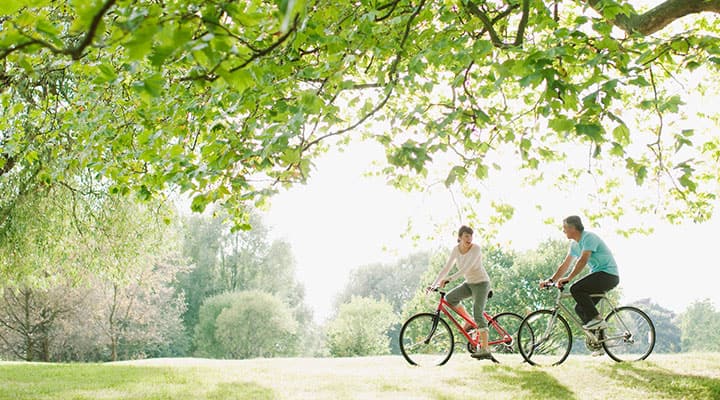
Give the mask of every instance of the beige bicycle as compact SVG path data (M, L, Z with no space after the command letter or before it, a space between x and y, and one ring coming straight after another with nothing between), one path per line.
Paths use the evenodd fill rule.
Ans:
M562 299L572 298L554 283L545 287L554 287L558 289L554 308L537 310L527 315L520 324L517 339L520 353L527 362L533 365L558 365L564 362L570 353L573 342L572 333L568 321L580 327L585 337L586 348L594 352L603 350L609 357L618 362L644 360L651 354L655 344L655 327L646 313L636 307L628 306L617 307L605 293L592 296L600 299L597 304L610 310L604 318L608 327L601 330L588 330L582 329L583 322L576 316L575 312L562 303Z

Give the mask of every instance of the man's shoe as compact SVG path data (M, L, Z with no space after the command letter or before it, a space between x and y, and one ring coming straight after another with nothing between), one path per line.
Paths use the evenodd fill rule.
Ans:
M605 320L594 319L582 326L584 330L600 330L605 329L607 328L607 324Z
M603 356L605 353L606 352L602 349L598 350L596 350L591 353L591 356L596 357Z

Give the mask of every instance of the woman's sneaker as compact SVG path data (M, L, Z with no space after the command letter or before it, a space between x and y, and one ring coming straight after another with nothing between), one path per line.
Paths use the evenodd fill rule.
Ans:
M493 359L493 357L490 351L485 348L478 348L475 352L471 354L471 358L472 357L476 359Z

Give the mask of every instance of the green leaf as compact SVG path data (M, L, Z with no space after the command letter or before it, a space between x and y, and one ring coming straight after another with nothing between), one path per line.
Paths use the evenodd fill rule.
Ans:
M204 211L207 206L209 202L209 200L207 196L202 194L197 194L193 199L191 205L191 209L192 211L200 213Z
M238 93L243 93L247 89L254 85L254 80L252 75L249 70L244 69L240 69L233 72L230 72L221 68L218 71L219 76Z
M575 127L576 132L581 135L589 137L592 141L596 142L600 142L604 141L603 134L604 130L602 126L596 123L591 124L577 124Z
M678 105L682 105L685 104L680 97L681 96L675 95L670 98L662 104L660 105L659 110L662 112L666 111L670 111L674 113L677 113L679 109Z
M14 0L4 0L0 2L0 15L9 15L13 14L19 10L26 5L26 1Z
M115 69L112 65L107 62L104 62L98 66L100 74L95 78L94 83L101 84L115 81L118 76Z
M296 148L288 148L282 153L281 157L281 160L287 164L295 164L300 161L301 157L301 154L300 149Z
M548 126L555 131L559 133L563 133L572 131L575 127L575 122L562 116L557 118L552 119L548 122Z
M672 49L680 53L687 53L689 49L689 45L686 39L677 39L679 40L674 40L670 45Z
M152 75L154 76L149 77L143 81L143 87L144 91L150 95L151 97L156 98L161 96L163 92L164 81L163 77L159 74Z
M142 59L152 50L153 42L153 37L159 27L150 26L147 22L141 29L136 30L129 40L122 45L127 49L127 56L130 61L134 61Z
M621 145L628 145L630 142L630 132L628 127L623 124L619 124L613 131L613 138Z
M458 178L463 179L467 173L467 169L463 166L454 166L449 173L445 181L445 185L446 187L450 187Z

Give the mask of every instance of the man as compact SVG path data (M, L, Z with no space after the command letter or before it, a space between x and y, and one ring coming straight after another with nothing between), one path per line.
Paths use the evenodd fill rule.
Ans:
M561 288L581 273L587 264L590 268L590 273L572 285L570 291L577 304L575 310L584 323L583 328L589 330L605 329L607 325L595 307L599 299L591 297L591 294L603 293L617 286L619 282L618 267L610 250L598 235L586 231L579 216L569 216L563 222L563 231L571 242L569 251L563 263L559 265L552 277L540 283L540 287L542 288L554 282ZM573 261L576 260L573 268L568 276L563 277Z

